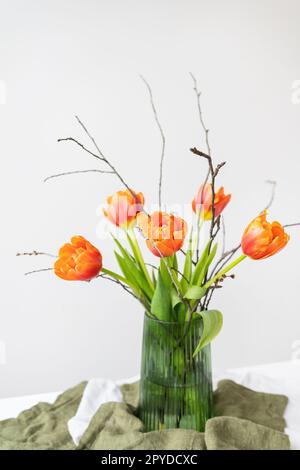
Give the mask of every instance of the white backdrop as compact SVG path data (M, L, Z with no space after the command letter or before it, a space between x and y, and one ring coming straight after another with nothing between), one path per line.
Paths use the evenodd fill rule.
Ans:
M108 195L121 188L119 182L110 175L91 174L71 176L43 183L44 176L65 170L96 168L94 161L70 144L57 144L57 137L73 135L87 143L74 119L76 113L85 121L106 153L136 190L144 192L148 204L156 203L160 142L145 87L138 76L141 72L150 82L167 140L163 195L167 203L189 203L205 174L205 164L192 157L188 149L192 145L204 146L189 71L198 77L215 161L228 160L218 179L234 197L226 210L227 244L229 248L238 241L246 224L266 204L270 191L265 179L277 179L278 189L270 216L286 223L300 220L299 199L299 132L300 108L297 91L300 68L299 52L300 36L299 24L300 4L298 0L181 0L46 0L42 1L0 0L0 84L1 228L0 397L63 389L83 379L95 376L118 378L136 374L139 368L143 312L138 304L117 287L102 280L86 284L64 282L49 272L23 277L24 271L50 266L51 258L16 258L16 252L35 249L53 252L73 234L83 234L103 252L105 266L114 266L111 241L98 239L97 227L101 219L100 206ZM291 344L300 337L299 227L291 230L291 240L287 249L273 258L260 262L245 261L237 271L237 278L215 297L213 305L224 313L224 328L212 347L215 369L287 359L291 353Z

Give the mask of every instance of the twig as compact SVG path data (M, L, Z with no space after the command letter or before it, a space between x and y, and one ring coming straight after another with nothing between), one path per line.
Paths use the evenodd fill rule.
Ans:
M15 255L18 256L35 256L42 255L51 257L56 258L57 258L57 256L46 252L39 252L35 250L31 252L19 252Z
M209 129L207 129L204 120L203 115L200 98L201 97L201 93L198 89L197 81L194 75L190 73L194 85L193 89L195 93L200 124L205 134L205 139L208 155L211 155L211 150L209 140ZM202 186L202 189L200 197L200 201L197 219L197 233L196 256L196 264L199 259L199 248L200 228L201 206L203 191L208 180L210 173L210 167L208 170L206 177Z
M106 161L106 159L102 151L98 145L94 138L90 133L87 128L81 120L78 115L75 115L75 117L77 121L92 142L99 154L103 159L104 160Z
M163 165L165 153L165 145L166 141L164 133L160 122L158 116L156 108L154 102L153 97L152 90L149 84L146 80L141 74L140 77L145 84L147 88L149 93L150 101L155 120L161 136L162 144L160 163L159 189L158 193L159 205L159 211L161 211L162 203L162 197L161 195L162 189Z
M217 280L215 284L213 285L206 298L204 301L203 306L204 309L207 310L212 298L213 294L215 290L220 288L223 286L219 285L219 284L225 280L227 278L229 278L234 279L236 275L232 274L227 276L226 275Z
M95 172L103 174L114 174L114 172L113 171L105 170L93 169L89 169L87 170L79 170L63 172L58 174L56 174L49 176L44 179L44 182L46 182L51 179L63 176L76 174L80 173L84 173Z
M227 263L240 248L241 246L241 244L240 244L228 251L223 254L214 267L210 275L210 278L216 273L220 272Z
M25 274L23 275L28 275L41 272L53 270L54 268L52 267L50 268L45 268L31 271L23 273Z
M276 188L277 182L272 180L267 180L266 183L272 185L271 196L269 201L265 208L265 210L268 210L272 205L274 201L276 190Z
M179 251L185 256L187 256L187 252L185 250L181 249ZM193 260L191 260L193 265L196 266L197 263Z
M222 245L222 256L224 255L226 248L226 229L225 222L223 214L221 217L222 233L223 244Z
M171 267L171 270L175 271L177 273L189 284L190 282L184 274L179 270L174 267Z
M197 104L200 122L203 129L205 133L205 138L207 150L208 155L211 155L211 150L209 140L209 130L206 126L204 120L203 115L200 98L201 98L201 93L198 89L197 81L195 77L191 72L190 75L193 81L194 85L194 91L196 95L197 100Z
M115 283L121 286L124 290L130 294L135 298L140 301L141 301L126 285L119 280L117 279L115 279L107 275L103 274L100 274L96 277L100 277L104 279L110 280L110 281Z
M97 158L106 163L112 171L122 183L130 193L133 197L140 210L146 213L145 209L143 207L140 203L136 195L128 185L126 182L110 161L106 158L104 154L96 142L94 138L90 133L85 125L80 119L77 115L75 117L77 121L81 127L87 135L95 147L99 154ZM80 143L74 139L70 138L79 145L85 150L86 150L84 146ZM96 155L89 151L89 153L90 153L95 156ZM59 141L62 139L58 140Z
M300 222L296 223L288 224L283 225L284 228L289 227L300 226Z
M212 216L210 230L210 238L212 238L214 225L215 221L215 209L214 205L215 199L215 173L211 156L199 150L195 147L190 149L191 152L196 155L204 158L208 161L210 176L211 174L211 178L212 198L211 204L212 206Z
M216 168L214 174L215 178L217 176L220 170L226 163L226 161L224 161L222 162L216 166Z
M69 141L75 142L74 143L81 147L84 151L88 153L92 156L100 160L104 161L104 159L100 156L94 153L85 147L85 146L75 139L71 137L68 137L64 138L60 138L56 141L58 142Z

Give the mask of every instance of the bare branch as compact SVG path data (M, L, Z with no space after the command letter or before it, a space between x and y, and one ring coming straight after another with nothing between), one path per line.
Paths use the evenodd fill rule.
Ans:
M94 138L90 133L87 128L83 123L78 116L75 116L75 117L77 121L89 138L95 147L99 154L97 158L106 163L112 171L126 188L131 194L139 208L142 212L146 213L145 209L143 207L140 203L136 195L128 185L124 179L109 160L107 158L102 151L96 142ZM70 139L72 140L79 144L84 150L85 148L82 144L78 143L75 139ZM93 153L89 152L90 153L95 156Z
M56 258L57 258L57 256L46 252L39 252L35 250L31 252L19 252L15 255L18 256L35 256L42 255L51 257Z
M46 182L51 179L63 176L76 174L83 173L95 172L103 174L114 174L114 172L113 171L105 170L93 169L90 169L86 170L77 170L64 172L57 174L52 175L45 178L44 181L45 182Z
M217 176L220 170L226 163L226 161L224 161L222 162L216 166L216 168L214 174L215 178Z
M53 267L49 268L45 268L31 271L24 273L24 275L30 275L36 273L44 272L46 271L50 271L54 269Z
M94 153L85 147L85 146L75 139L71 137L66 137L68 138L61 138L57 140L57 142L70 141L74 142L76 145L80 146L83 150L91 155L96 158L103 161L105 160L100 156Z
M123 283L119 280L111 277L105 274L100 274L96 277L100 277L104 279L110 280L110 281L115 283L119 285L127 292L135 298L140 301L140 299Z
M209 140L209 130L206 126L204 120L203 115L200 98L201 98L201 93L198 89L197 81L193 74L191 72L190 75L193 81L194 87L194 91L196 95L197 101L197 105L199 116L200 122L205 134L205 138L207 150L208 155L211 155L211 150Z
M90 133L87 128L76 114L75 117L78 122L82 128L94 145L99 154L102 158L102 159L106 160L106 159L103 153L100 148L96 142L94 138Z
M228 251L223 254L214 267L211 273L210 274L210 279L215 273L219 273L228 262L241 247L241 244L240 244Z
M300 226L300 222L296 223L288 224L283 225L284 228L289 227Z
M226 229L224 216L222 214L221 218L222 232L223 237L221 238L223 238L222 251L222 256L224 255L226 248Z
M209 172L211 176L212 199L212 217L210 231L210 238L212 238L215 221L215 203L214 205L215 199L215 173L211 156L199 150L195 147L190 149L191 152L196 155L204 158L208 161L209 171Z
M154 102L153 97L152 90L149 84L146 80L141 74L140 77L145 84L147 88L149 93L150 101L155 120L161 136L162 144L160 163L159 189L159 195L158 193L159 203L159 209L161 212L162 202L162 197L161 195L162 189L163 165L165 153L165 145L166 141L164 133L160 122L158 116L156 108Z
M267 180L266 183L271 185L272 187L270 200L269 201L265 208L265 210L268 210L272 205L274 201L276 190L276 188L277 182L272 180Z

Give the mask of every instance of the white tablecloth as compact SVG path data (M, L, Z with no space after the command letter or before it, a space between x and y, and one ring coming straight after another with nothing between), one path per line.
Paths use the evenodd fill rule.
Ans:
M223 373L217 374L214 378L214 385L222 378L229 378L254 390L271 393L278 393L288 395L289 401L285 414L287 425L286 432L290 437L292 449L300 450L300 360L297 361L293 361L247 367L229 370ZM118 385L125 382L137 380L138 376L127 380L122 380L115 382L103 379L92 379L89 383L89 388L78 410L77 414L69 423L69 429L75 442L77 441L91 418L95 409L103 402L122 399L119 394ZM11 398L0 399L0 420L12 417L16 417L20 412L36 404L41 401L53 403L60 392L42 394Z

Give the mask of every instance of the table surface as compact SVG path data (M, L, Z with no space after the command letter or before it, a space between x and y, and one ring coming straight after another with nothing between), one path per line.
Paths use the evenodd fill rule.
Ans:
M240 369L231 369L221 373L217 373L214 379L214 386L220 380L224 378L229 378L254 390L270 393L277 393L286 395L289 399L288 405L285 413L285 417L287 424L286 432L290 437L292 449L300 450L300 360L293 361L239 368ZM54 392L0 399L0 420L15 417L22 411L29 408L42 401L43 402L53 403L60 392ZM119 383L124 381L118 381Z

